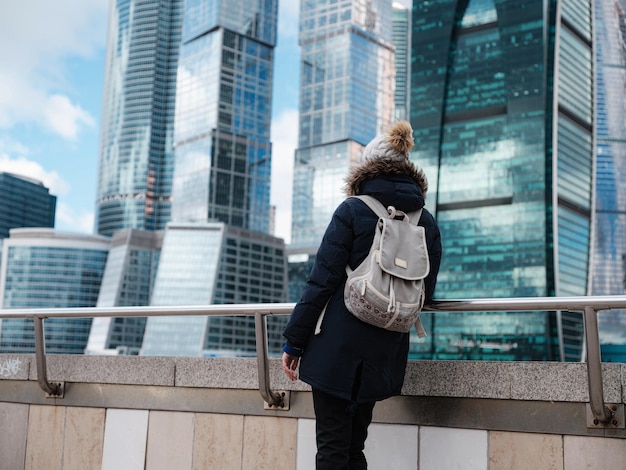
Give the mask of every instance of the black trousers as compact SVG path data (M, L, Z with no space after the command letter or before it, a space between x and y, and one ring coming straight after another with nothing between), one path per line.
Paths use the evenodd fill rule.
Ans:
M360 403L335 397L313 388L313 399L316 418L316 437L317 443L316 470L367 470L367 463L363 451L370 423L375 402Z

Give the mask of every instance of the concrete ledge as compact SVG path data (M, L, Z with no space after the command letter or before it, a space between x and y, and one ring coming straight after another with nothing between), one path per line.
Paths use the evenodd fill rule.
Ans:
M409 361L402 395L420 397L446 397L565 402L589 402L586 364L577 363L534 362L424 361ZM167 357L107 356L48 355L47 360L49 380L70 383L83 383L248 390L258 389L257 362L255 358L189 358ZM6 355L0 355L0 380L38 380L34 355ZM604 397L607 403L626 403L626 365L606 362L603 366ZM270 383L273 390L309 391L309 386L299 381L291 382L283 375L280 360L273 358L270 362Z
M0 404L7 403L43 406L182 412L187 412L300 419L314 419L311 392L291 392L289 410L269 410L264 408L263 400L257 390L248 390L134 385L67 383L64 399L46 398L36 382L23 380L0 380ZM470 398L398 396L378 403L374 411L374 423L416 426L432 426L470 429L621 438L626 438L626 429L588 428L586 424L586 403Z

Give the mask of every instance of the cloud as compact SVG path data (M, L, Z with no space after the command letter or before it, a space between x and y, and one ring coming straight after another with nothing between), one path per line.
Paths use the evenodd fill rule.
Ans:
M69 140L76 140L80 125L83 124L92 127L95 125L94 119L85 111L79 106L73 105L66 96L58 95L53 95L48 98L47 105L44 111L44 117L46 125L59 135Z
M12 158L6 154L0 154L0 171L6 172L31 178L41 182L49 189L51 194L58 196L67 194L70 188L66 181L55 171L48 171L39 163L29 160L25 157Z
M292 189L294 158L294 152L297 146L298 138L298 109L286 109L273 119L271 128L272 152L271 202L276 208L275 235L285 239L286 243L290 243L291 235L291 219Z
M70 58L92 58L105 46L108 0L23 0L19 2L5 2L0 17L0 56L2 60L2 68L0 72L0 127L7 129L22 123L36 123L68 139L74 139L81 126L90 124L93 120L81 107L70 99L72 88L67 75ZM53 124L45 116L51 108L65 111L63 123Z
M58 202L56 210L56 215L55 226L60 229L84 233L93 233L95 215L94 212L88 211L81 211L77 212L68 205L62 202Z
M282 38L297 38L299 30L299 1L291 0L284 0L279 2L278 27L278 32L279 40Z

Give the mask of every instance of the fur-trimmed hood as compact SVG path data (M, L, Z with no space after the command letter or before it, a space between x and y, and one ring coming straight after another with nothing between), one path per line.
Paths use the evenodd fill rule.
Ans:
M423 197L426 198L426 194L428 189L428 182L423 170L419 168L409 160L402 160L383 158L378 158L357 163L352 166L346 178L346 183L344 190L347 196L353 196L359 194L362 184L366 181L381 175L406 175L412 178L422 190Z

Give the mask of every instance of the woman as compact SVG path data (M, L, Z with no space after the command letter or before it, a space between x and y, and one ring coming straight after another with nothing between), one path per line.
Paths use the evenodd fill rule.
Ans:
M367 464L363 451L375 402L401 393L409 347L409 334L385 330L360 321L346 309L343 298L347 266L354 270L369 252L378 218L363 201L349 197L337 207L327 228L317 254L314 265L301 298L295 307L284 332L287 341L283 349L283 370L292 381L298 377L311 386L316 418L317 470L366 469ZM391 205L407 214L423 207L428 184L424 173L408 160L413 144L412 130L409 123L400 120L385 134L378 136L367 145L360 160L349 172L345 189L348 196L365 194L375 197L386 207ZM432 300L441 258L441 243L439 229L433 216L424 208L418 225L425 226L431 271L426 279L426 304ZM326 306L322 324L316 334L316 324Z

